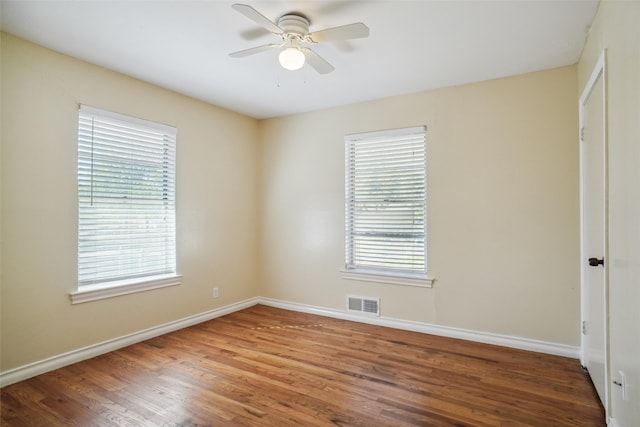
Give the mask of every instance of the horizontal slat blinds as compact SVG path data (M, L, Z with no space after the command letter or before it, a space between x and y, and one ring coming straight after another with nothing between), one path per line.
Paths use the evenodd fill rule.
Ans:
M346 154L346 270L378 270L384 273L392 273L426 275L426 132L424 126L397 130L345 136Z
M175 152L176 132L175 128L125 116L81 105L79 117L78 140L78 182L79 204L78 255L78 286L172 273L176 273L175 200Z

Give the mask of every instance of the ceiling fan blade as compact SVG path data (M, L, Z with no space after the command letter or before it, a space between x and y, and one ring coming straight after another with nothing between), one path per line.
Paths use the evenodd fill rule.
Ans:
M248 56L262 52L268 50L276 48L280 48L283 44L268 44L270 45L265 45L243 50L237 52L231 53L228 55L234 58L240 58Z
M233 4L232 8L245 16L259 25L263 27L269 31L278 34L283 33L283 30L279 27L273 22L260 13L252 7L248 5L242 4Z
M369 36L369 29L364 23L354 23L346 25L322 30L308 34L307 36L312 42L319 43L329 41L336 41L360 38L364 38Z
M308 48L302 48L306 60L312 68L313 67L319 74L327 74L333 71L334 67L328 62L314 51Z

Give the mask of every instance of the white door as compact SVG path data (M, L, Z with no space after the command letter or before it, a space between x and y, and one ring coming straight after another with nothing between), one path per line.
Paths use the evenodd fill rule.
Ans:
M582 218L581 242L582 250L582 316L583 320L582 361L589 373L601 400L608 414L608 331L607 240L607 175L605 83L604 52L580 100L581 137L581 182L582 196L581 200Z

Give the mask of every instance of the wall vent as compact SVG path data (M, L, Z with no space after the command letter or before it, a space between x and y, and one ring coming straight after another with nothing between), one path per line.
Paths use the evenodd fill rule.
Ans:
M373 297L367 297L351 295L347 295L347 311L354 312L359 312L364 314L371 315L380 316L380 299Z

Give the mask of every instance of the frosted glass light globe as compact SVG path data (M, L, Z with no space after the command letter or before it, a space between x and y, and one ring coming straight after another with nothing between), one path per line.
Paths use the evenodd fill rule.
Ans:
M304 53L300 50L294 47L290 47L283 50L279 55L279 61L282 67L286 69L291 71L300 69L304 65L305 61L305 57Z

